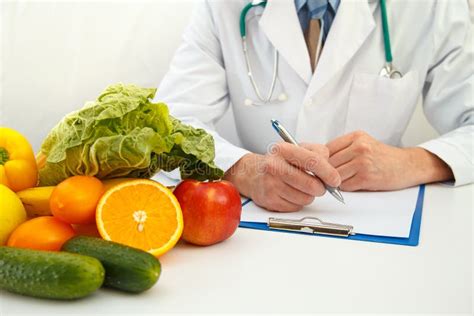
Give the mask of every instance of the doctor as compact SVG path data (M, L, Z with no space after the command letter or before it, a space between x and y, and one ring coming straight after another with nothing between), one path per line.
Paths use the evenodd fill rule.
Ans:
M157 98L169 103L172 114L189 124L207 129L214 135L216 146L216 163L226 171L225 178L235 184L242 194L251 198L259 205L273 211L297 211L325 193L323 182L347 191L366 190L393 190L430 182L453 180L459 185L473 182L474 96L473 38L467 0L439 1L356 0L270 0L264 3L246 0L206 1L198 6L167 74L161 84ZM400 141L420 96L428 119L442 136L412 148L400 148ZM240 148L228 142L213 131L213 124L221 118L232 105L238 134L244 146ZM271 118L277 118L300 141L305 143L303 148L282 142L270 125ZM320 180L308 175L304 170L313 171Z

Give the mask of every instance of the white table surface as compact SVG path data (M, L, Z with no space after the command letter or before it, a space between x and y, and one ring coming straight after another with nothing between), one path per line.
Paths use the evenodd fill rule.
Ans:
M232 238L220 244L205 248L196 247L182 243L161 259L163 270L161 278L154 288L139 295L131 295L107 289L101 289L91 296L82 300L63 302L36 299L0 292L0 315L33 314L89 315L104 314L181 313L257 313L261 312L280 313L314 312L365 313L472 313L473 293L472 257L473 247L472 234L474 185L454 189L440 185L429 185L426 190L421 231L420 245L416 247L401 246L281 233L267 232L239 228Z

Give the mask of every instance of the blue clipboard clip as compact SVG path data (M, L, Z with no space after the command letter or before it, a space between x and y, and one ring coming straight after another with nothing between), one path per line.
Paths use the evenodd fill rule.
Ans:
M350 235L354 235L353 230L353 226L325 222L315 217L304 217L298 220L285 219L270 217L268 220L267 225L269 229L282 230L307 233L314 234L334 236L343 237L349 237Z

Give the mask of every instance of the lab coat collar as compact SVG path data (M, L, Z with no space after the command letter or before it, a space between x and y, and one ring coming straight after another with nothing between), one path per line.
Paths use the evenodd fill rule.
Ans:
M310 83L312 75L310 61L304 37L296 11L294 0L269 0L267 4L259 23L264 33L275 48L286 61L304 81L307 85Z
M314 74L308 89L308 96L312 96L335 76L351 59L357 52L374 29L376 24L374 19L373 12L377 4L373 1L347 0L341 2L327 38Z

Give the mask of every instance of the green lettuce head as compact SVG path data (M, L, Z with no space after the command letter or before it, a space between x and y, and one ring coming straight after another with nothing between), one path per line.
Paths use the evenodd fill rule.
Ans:
M46 162L40 169L40 186L55 185L72 175L88 175L103 179L123 177L140 178L150 178L161 170L169 171L179 168L183 179L212 180L221 178L224 172L213 163L215 155L213 137L204 130L186 125L169 115L168 107L163 103L151 103L157 90L152 88L143 88L133 85L116 84L108 87L94 102L89 102L80 110L68 115L56 125L43 142L40 154L46 156Z

